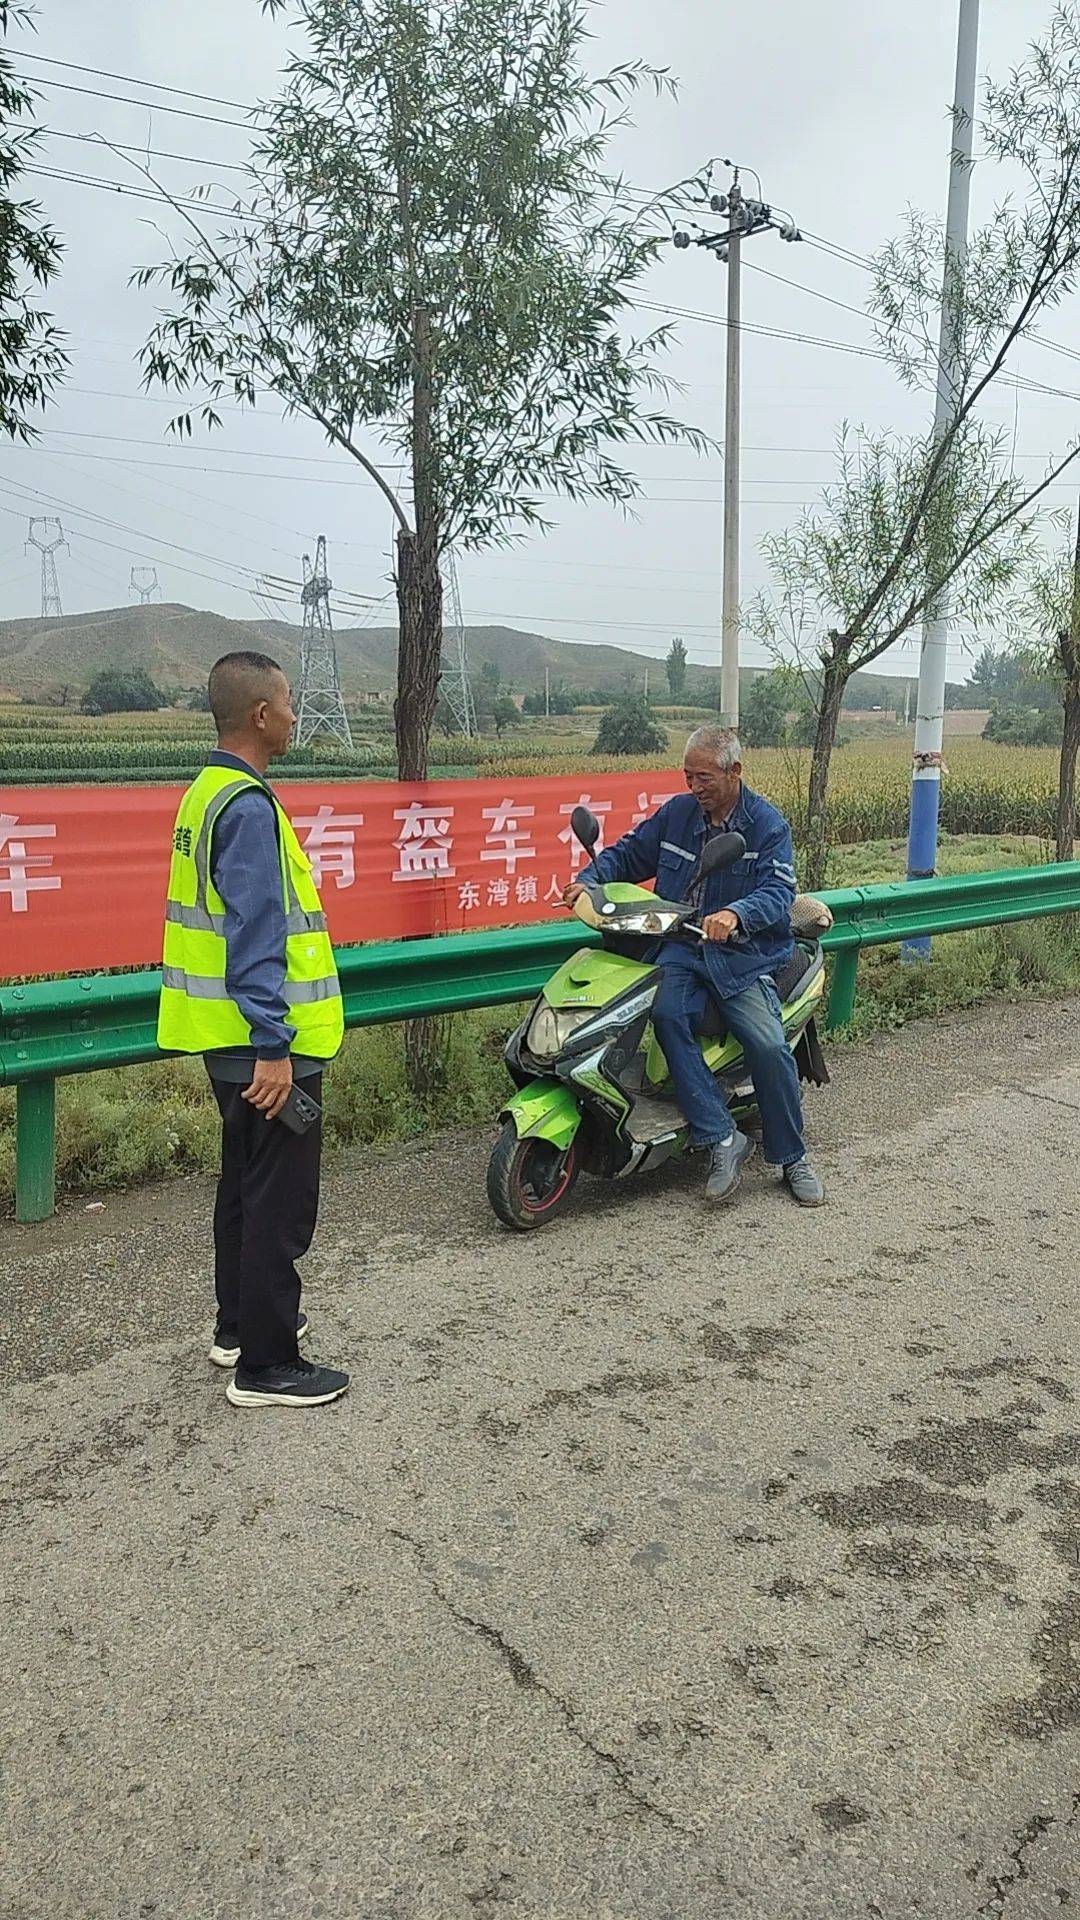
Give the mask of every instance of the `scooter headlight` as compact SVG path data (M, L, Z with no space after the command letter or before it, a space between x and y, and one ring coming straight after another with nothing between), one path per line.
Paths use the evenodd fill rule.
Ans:
M529 1052L537 1059L554 1059L562 1052L569 1038L576 1029L595 1017L596 1010L591 1008L558 1012L542 1000L533 1014L526 1035L525 1044Z
M640 911L622 911L614 921L607 923L605 930L610 933L655 936L667 934L679 923L680 915L675 911L653 908L646 908Z

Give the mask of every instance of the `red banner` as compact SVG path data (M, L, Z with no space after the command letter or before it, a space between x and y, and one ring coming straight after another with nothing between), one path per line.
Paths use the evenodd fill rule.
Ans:
M570 830L570 814L578 803L592 808L608 845L685 784L680 772L429 783L351 783L282 785L278 794L312 862L335 944L433 934L537 921L551 914L564 886L585 859ZM172 826L182 789L162 786L0 787L0 977L159 963Z

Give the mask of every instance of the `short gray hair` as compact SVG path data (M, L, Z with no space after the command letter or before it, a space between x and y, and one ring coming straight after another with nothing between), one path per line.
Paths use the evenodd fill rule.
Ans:
M695 729L687 740L685 752L701 749L713 754L719 769L725 771L742 762L742 748L736 730L715 724L703 724Z

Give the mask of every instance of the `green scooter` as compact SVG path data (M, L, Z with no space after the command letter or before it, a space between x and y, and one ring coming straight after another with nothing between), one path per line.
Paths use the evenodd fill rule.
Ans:
M703 938L691 904L665 901L638 884L614 882L587 885L572 909L579 921L602 935L602 946L581 948L557 971L505 1047L506 1064L517 1090L502 1112L500 1135L488 1166L487 1193L495 1214L507 1227L524 1232L548 1223L564 1207L581 1172L617 1180L655 1167L689 1145L689 1126L677 1104L663 1054L650 1028L651 1010L662 976L652 958L657 940L676 933ZM821 1086L829 1081L814 1022L826 983L820 935L832 922L823 902L804 895L795 901L792 918L796 949L775 980L786 1035L803 1079ZM731 1114L743 1125L755 1112L755 1096L740 1046L725 1034L721 1004L711 1006L698 1036L706 1061L720 1082ZM731 832L708 841L694 880L730 866L746 853L743 836ZM590 810L579 806L570 821L577 840L591 855L601 831Z

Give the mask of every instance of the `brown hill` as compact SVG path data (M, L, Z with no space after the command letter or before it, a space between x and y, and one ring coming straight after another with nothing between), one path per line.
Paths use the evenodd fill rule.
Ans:
M254 648L273 652L293 677L299 670L299 627L264 619L236 620L174 604L109 609L51 620L29 619L0 623L0 685L30 696L65 684L80 690L104 667L143 668L163 689L202 685L214 660L231 649ZM469 660L474 673L488 660L497 663L503 683L519 690L543 687L545 670L575 690L642 677L644 657L618 647L565 642L502 627L477 627L468 629ZM347 695L390 688L395 681L397 636L394 628L346 628L337 633L340 674Z
M268 619L238 620L176 604L122 607L48 620L34 619L0 622L0 694L38 696L66 685L75 697L103 667L141 668L163 689L201 687L214 660L231 649L253 648L272 652L295 680L299 672L300 628ZM543 688L546 669L554 686L560 682L576 692L599 687L612 691L630 683L640 686L646 665L650 667L654 694L666 688L662 661L614 645L571 642L500 626L468 628L469 662L474 675L487 661L497 664L503 684L519 692ZM392 689L396 679L397 631L394 627L340 629L336 636L343 690L350 697ZM858 673L851 684L865 696L854 704L891 706L903 699L903 680ZM687 694L715 698L718 668L689 667ZM746 668L747 677L762 670Z

